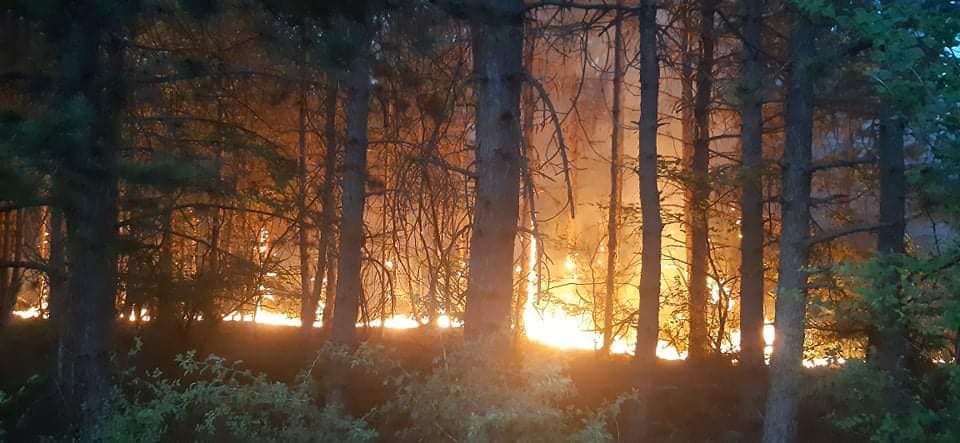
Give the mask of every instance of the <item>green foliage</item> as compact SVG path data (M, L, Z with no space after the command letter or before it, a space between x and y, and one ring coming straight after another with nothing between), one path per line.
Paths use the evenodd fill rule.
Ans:
M399 427L396 438L402 441L448 441L483 442L504 441L535 442L582 441L599 442L613 440L606 428L605 418L616 409L611 408L603 413L590 413L563 406L575 393L570 378L564 374L562 363L546 355L529 354L519 362L497 362L490 348L482 345L467 345L464 349L445 354L436 360L432 373L424 375L401 375L390 381L396 389L396 396L377 412L386 421Z
M886 392L892 391L894 380L890 375L861 361L851 361L836 375L819 386L821 398L833 406L834 410L828 418L832 425L841 431L861 439L874 442L951 442L960 441L960 368L950 365L939 368L923 380L915 380L915 394L909 398L906 404L898 405L898 413L891 412Z
M960 293L960 275L954 271L960 259L960 251L953 251L942 256L926 258L903 255L890 255L877 257L862 263L842 266L840 272L845 278L843 284L855 294L856 298L844 300L826 310L835 314L834 321L841 323L867 325L872 328L890 327L886 323L892 320L902 325L907 332L917 359L928 361L944 359L944 350L949 347L952 334L960 329L960 299L953 294Z
M147 372L143 377L135 377L128 373L126 383L113 397L106 415L97 428L86 430L83 440L111 442L139 441L144 442L176 441L301 442L362 442L375 440L377 434L362 421L345 416L336 406L319 407L312 394L311 367L290 385L268 380L265 375L240 368L239 362L229 363L222 358L213 355L199 361L193 351L176 358L181 375L171 379L158 370Z

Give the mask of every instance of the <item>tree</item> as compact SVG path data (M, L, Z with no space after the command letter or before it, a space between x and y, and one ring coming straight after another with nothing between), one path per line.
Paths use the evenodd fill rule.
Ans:
M525 4L520 0L495 0L486 2L470 2L472 9L469 17L472 35L474 72L476 87L476 187L469 264L470 273L467 292L464 332L467 341L497 336L509 338L514 246L517 229L519 205L520 156L520 96L523 79L523 37L522 20Z
M690 243L688 249L690 298L689 303L690 332L689 343L689 358L695 361L704 359L709 351L709 338L706 319L708 289L707 284L709 245L709 235L708 216L710 191L709 172L710 144L710 106L713 89L713 80L715 33L714 18L717 0L702 0L699 17L699 58L696 71L696 91L693 104L694 130L693 153L690 164L691 182L686 208Z
M338 263L338 281L331 339L337 343L353 345L356 339L356 323L363 291L361 269L363 259L365 186L367 178L368 119L370 102L371 24L373 17L362 16L348 25L356 51L352 56L343 83L346 92L345 115L347 123L341 199L342 213L340 227L340 251Z
M659 307L661 268L661 240L662 224L660 212L660 196L657 180L657 147L659 88L660 75L657 42L657 4L655 0L641 0L639 16L640 38L640 78L641 84L638 168L642 222L642 257L639 290L640 302L639 307L635 359L644 366L655 362L659 328Z
M778 287L777 292L775 325L776 329L776 343L771 360L770 377L762 439L764 443L791 442L796 440L796 424L799 400L807 301L807 271L810 231L810 204L814 95L812 66L816 52L815 27L806 13L794 9L791 13L791 28L789 40L785 112L784 110L785 132L781 194L781 226Z
M740 347L740 361L745 367L758 368L763 365L764 352L763 327L764 282L763 261L763 194L762 190L763 154L762 144L763 122L762 65L761 59L762 49L761 31L764 0L745 0L741 2L742 14L742 88L740 96L742 166L741 205L741 248Z
M624 73L622 23L623 16L622 9L617 9L614 25L614 58L611 148L610 183L610 190L607 225L607 265L605 287L603 341L603 352L609 352L613 339L614 307L618 292L616 282L620 217L622 198L622 182L621 171L623 160L623 119L622 115L623 101L622 94ZM617 7L623 7L623 0L618 0Z

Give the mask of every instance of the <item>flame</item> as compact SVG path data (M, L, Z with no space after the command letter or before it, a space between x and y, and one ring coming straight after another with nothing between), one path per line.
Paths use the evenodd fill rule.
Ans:
M39 309L35 307L31 307L25 310L14 311L13 315L22 319L27 319L38 318L42 315Z

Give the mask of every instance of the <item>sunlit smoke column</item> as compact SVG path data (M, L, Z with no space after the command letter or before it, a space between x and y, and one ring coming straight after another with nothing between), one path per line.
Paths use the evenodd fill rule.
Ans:
M476 156L477 170L476 195L470 247L470 269L465 312L465 339L472 340L497 334L508 335L510 324L510 309L512 300L514 243L517 230L520 169L520 94L523 77L522 62L523 37L522 22L524 7L523 0L476 0L466 3L473 37L473 59L477 101L476 116Z

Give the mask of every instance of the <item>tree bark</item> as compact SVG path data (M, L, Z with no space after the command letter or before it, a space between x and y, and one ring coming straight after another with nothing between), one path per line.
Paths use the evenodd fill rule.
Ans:
M519 104L523 72L522 64L523 38L522 22L524 7L522 0L492 0L484 2L475 2L475 13L471 18L471 26L477 102L476 115L476 149L477 177L469 263L470 273L466 298L464 336L466 340L474 341L495 336L506 344L509 340L511 296L513 284L513 257L519 208L520 152L521 137Z
M301 24L301 54L299 65L298 129L297 187L297 216L296 220L298 229L298 250L300 270L301 296L301 314L305 313L312 305L313 313L312 320L315 320L316 303L314 300L312 286L321 284L318 280L314 282L309 250L310 244L310 230L307 226L307 193L308 183L307 162L307 130L306 123L308 99L306 72L306 55L307 49L306 24L304 20ZM313 322L301 315L301 325L306 332L313 326Z
M776 305L776 342L771 360L770 377L762 439L763 443L792 442L796 440L800 381L802 366L807 296L807 275L805 269L808 263L809 246L812 139L812 123L814 108L814 93L811 66L816 53L814 25L804 14L794 10L793 27L789 40L789 63L786 83L785 120L785 139L781 193L781 228L778 287Z
M708 289L707 284L709 247L708 242L709 229L708 222L708 201L710 193L709 172L710 108L713 86L713 75L715 36L714 17L717 0L702 0L701 4L699 29L700 45L700 55L696 72L696 91L693 105L694 123L694 134L693 153L690 165L692 182L688 190L687 207L687 215L690 243L688 249L690 299L688 304L690 324L689 349L689 360L698 361L705 359L710 350L710 344L706 319Z
M660 210L660 196L658 188L657 165L658 101L660 75L657 44L657 8L655 0L642 0L640 6L639 24L640 30L640 68L641 96L639 126L639 163L637 169L639 180L641 212L643 222L642 233L641 273L639 287L639 307L635 359L643 366L652 365L656 360L659 327L659 307L661 268L661 241L662 224Z
M356 341L356 324L362 293L362 267L363 229L365 198L365 184L367 171L368 127L370 92L370 70L369 23L357 24L359 28L356 44L358 52L351 60L345 82L347 96L346 107L346 140L341 200L342 212L340 232L340 256L338 264L339 284L337 288L331 339L336 343L352 346Z
M765 0L744 0L742 4L743 11L742 28L743 47L742 64L743 88L741 98L742 187L741 194L741 241L740 362L746 368L759 368L763 366L765 345L762 333L764 320L763 229L762 157L763 101L761 90L762 83L761 46L762 13Z
M619 8L616 14L614 26L614 57L613 88L611 150L610 179L610 191L608 209L607 240L607 265L605 287L603 341L602 353L609 353L614 337L614 307L617 296L616 277L618 254L618 247L620 216L620 208L622 200L622 180L621 171L623 160L623 147L622 86L624 73L623 60L622 13ZM623 6L623 0L617 0L617 6Z
M870 357L874 365L891 376L895 383L888 395L889 410L902 412L909 403L909 366L910 350L907 327L897 314L902 309L901 300L900 277L897 267L897 256L905 253L906 188L904 146L904 121L888 100L882 100L879 120L878 149L880 197L879 206L880 223L883 227L878 230L877 243L877 256L885 260L883 275L879 276L878 281L886 296L877 308L878 322L870 338Z
M312 327L316 320L318 306L322 291L325 291L325 300L322 318L323 328L328 329L332 318L335 294L335 284L330 284L331 279L328 274L335 275L335 271L330 265L330 245L334 242L336 222L336 209L335 195L338 151L336 125L338 85L334 76L330 75L328 79L327 92L325 102L325 125L324 134L325 138L324 179L320 197L322 208L319 230L319 241L317 262L312 296L302 305L301 314L301 327L306 328ZM323 289L323 279L327 275L327 286Z
M65 164L53 179L58 185L58 199L64 207L67 235L67 250L70 266L62 320L64 328L58 338L58 379L67 409L80 409L74 420L79 425L91 425L97 421L110 391L110 371L109 358L115 314L115 246L118 190L117 171L120 130L118 116L123 97L120 79L122 68L122 44L117 36L109 34L96 14L97 8L86 2L73 10L66 28L66 37L62 51L62 105L84 101L91 106L90 135L73 147L75 154L84 164ZM108 65L100 71L98 62L102 38L110 38L106 49Z
M172 209L163 212L161 219L161 236L158 261L158 265L157 300L156 324L161 331L171 331L181 319L178 310L178 305L173 292L173 284L172 215Z

